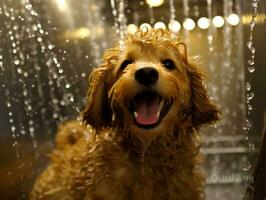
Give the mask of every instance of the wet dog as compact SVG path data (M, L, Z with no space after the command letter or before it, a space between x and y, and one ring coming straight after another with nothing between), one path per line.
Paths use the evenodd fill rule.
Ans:
M31 199L75 199L98 200L175 200L180 199L195 200L202 199L205 179L200 169L201 157L199 152L198 129L205 124L211 124L218 120L219 112L215 105L211 103L203 84L203 76L198 67L187 55L187 49L185 44L181 42L177 36L165 30L152 30L137 31L134 35L128 35L124 43L107 50L103 58L103 63L91 73L89 82L88 101L86 108L82 114L83 120L87 127L80 124L75 124L81 132L88 133L89 137L83 136L73 137L69 134L61 134L61 139L57 139L57 148L51 155L52 162L38 178L30 195Z

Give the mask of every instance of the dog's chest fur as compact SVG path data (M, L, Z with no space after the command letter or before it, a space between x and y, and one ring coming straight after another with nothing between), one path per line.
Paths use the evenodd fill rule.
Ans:
M166 151L167 147L156 141L152 142L144 154L142 150L135 146L130 144L118 144L115 139L107 134L98 134L95 140L81 140L71 147L63 150L55 150L52 156L53 163L43 172L39 179L44 181L37 182L36 189L32 195L33 199L40 199L59 200L63 199L76 200L179 200L197 200L202 199L203 186L204 180L200 172L195 168L197 156L187 156L183 148Z
M147 148L146 152L140 149L136 149L132 151L131 147L126 149L107 137L107 139L96 140L92 146L91 145L87 146L89 153L86 159L87 165L83 166L84 173L76 173L85 175L76 179L87 182L86 186L82 185L81 189L84 194L84 199L89 200L157 200L180 199L200 199L198 190L202 185L199 177L195 176L194 163L194 157L191 161L187 160L182 160L182 155L178 156L168 155L162 149L167 147L159 146L156 142ZM72 189L76 192L76 187Z

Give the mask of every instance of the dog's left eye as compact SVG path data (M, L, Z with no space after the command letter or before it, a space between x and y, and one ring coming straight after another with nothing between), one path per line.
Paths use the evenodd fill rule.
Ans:
M164 60L163 59L162 63L166 69L171 70L175 69L175 67L176 67L174 62L172 60L168 59Z
M120 66L120 70L124 70L128 65L133 63L133 61L131 60L125 60L125 62L124 60Z

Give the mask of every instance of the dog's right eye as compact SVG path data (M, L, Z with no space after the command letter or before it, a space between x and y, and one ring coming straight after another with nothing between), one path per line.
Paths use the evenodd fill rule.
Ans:
M125 60L125 62L124 60L120 66L120 70L124 70L128 65L133 63L133 61L131 60Z
M165 67L166 68L169 70L171 70L175 69L175 64L172 60L168 59L164 60L163 59L162 63Z

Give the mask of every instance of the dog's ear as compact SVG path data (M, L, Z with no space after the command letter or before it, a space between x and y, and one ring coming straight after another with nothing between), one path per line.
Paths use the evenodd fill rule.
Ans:
M193 125L197 130L201 125L205 124L208 124L216 122L219 118L220 111L217 108L210 100L208 96L207 92L203 84L203 73L201 73L196 65L190 64L186 64L188 65L188 69L187 71L190 79L191 89L191 103L192 121Z
M83 120L84 124L89 124L95 128L97 130L99 130L107 127L111 125L112 119L112 112L108 99L108 86L107 84L109 71L107 66L103 65L93 70L95 71L91 73L89 80L89 87L87 95L88 101L85 110L81 113Z

